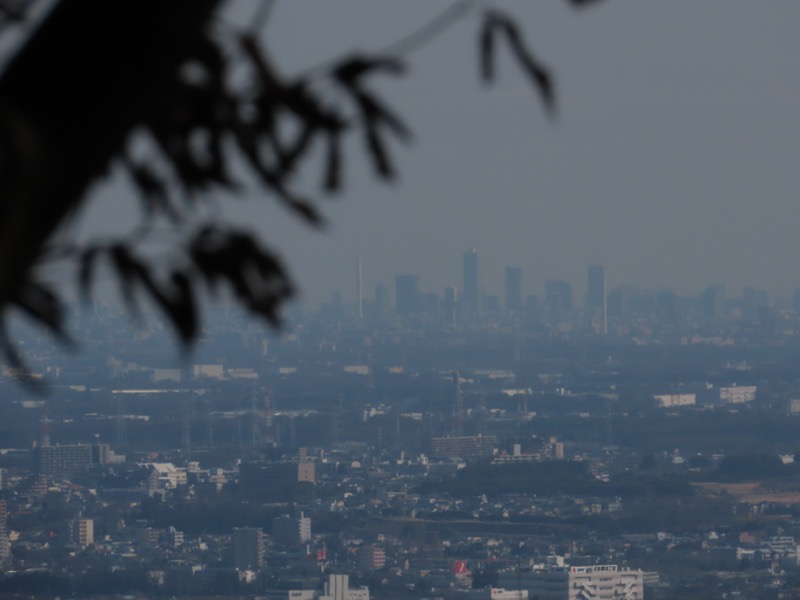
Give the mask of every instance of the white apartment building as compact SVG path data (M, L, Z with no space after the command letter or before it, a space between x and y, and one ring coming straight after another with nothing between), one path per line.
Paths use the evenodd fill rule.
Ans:
M643 571L637 570L619 569L617 565L596 565L592 566L574 566L522 574L520 581L522 588L527 590L530 598L542 600L642 600L644 593Z

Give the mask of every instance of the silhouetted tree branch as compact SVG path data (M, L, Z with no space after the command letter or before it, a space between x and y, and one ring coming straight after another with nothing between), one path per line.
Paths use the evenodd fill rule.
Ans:
M479 35L480 71L487 83L493 81L499 46L504 46L530 80L549 112L557 105L551 73L527 45L517 20L476 0L458 0L418 30L377 52L344 56L299 77L283 75L252 31L237 32L232 43L215 34L215 23L225 2L218 0L59 0L0 75L0 309L17 306L60 339L68 340L58 292L37 279L37 266L46 259L55 232L79 207L91 185L107 173L112 161L121 161L142 198L143 239L154 222L165 220L175 226L172 260L155 264L138 252L133 239L117 239L70 250L80 266L78 283L85 297L90 297L98 260L105 260L119 281L130 312L136 313L139 294L154 300L187 346L196 338L200 322L196 288L226 286L245 309L277 326L282 304L294 293L290 275L275 253L250 234L220 223L198 223L190 217L208 192L220 189L235 192L240 186L232 174L231 162L242 158L272 197L312 227L323 224L314 200L297 191L297 174L315 146L323 146L325 156L319 195L340 192L345 182L343 143L345 136L359 136L374 174L387 182L398 175L389 145L411 140L410 127L375 90L378 75L403 76L408 56L474 9L484 9ZM24 19L31 2L0 0L0 25ZM3 335L7 357L19 367L23 362ZM234 84L233 65L246 70L246 82ZM265 21L273 2L261 4L256 21ZM322 94L328 89L338 90L335 103ZM134 131L148 150L130 142ZM576 7L590 1L566 0Z

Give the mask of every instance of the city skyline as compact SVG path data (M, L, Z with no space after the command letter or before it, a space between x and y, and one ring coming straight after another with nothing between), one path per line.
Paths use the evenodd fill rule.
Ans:
M545 304L551 303L547 296L556 292L553 286L568 286L567 310L578 309L586 313L600 311L593 315L602 332L607 326L608 296L616 290L635 288L644 293L672 292L681 297L700 297L712 290L719 290L724 297L753 301L755 295L760 303L762 297L772 302L794 302L800 290L800 286L784 294L778 294L750 285L734 288L710 280L694 290L682 293L667 285L643 286L635 281L620 280L603 265L586 263L582 272L571 277L557 274L551 278L531 282L526 267L517 264L505 266L493 273L483 266L484 257L477 248L470 248L461 254L461 265L454 265L452 278L438 282L432 282L423 278L420 274L407 272L398 274L376 273L362 257L356 258L356 276L349 286L345 281L341 288L333 289L320 299L321 304L335 298L358 307L357 297L363 302L375 300L375 294L389 294L392 300L392 308L405 315L422 307L423 296L434 294L444 301L449 292L467 312L474 313L474 302L464 290L465 283L474 281L478 286L476 291L479 305L488 298L495 297L500 307L510 310L524 306L529 297L536 296ZM313 308L319 305L299 299L297 303L304 308ZM508 303L509 294L518 295L519 306L512 299L512 307ZM487 279L495 282L495 288L480 284Z
M582 280L587 263L605 264L610 285L628 281L650 288L666 286L681 294L695 293L711 282L724 284L730 290L751 286L784 296L800 286L800 238L795 234L800 176L795 157L800 155L800 121L796 117L800 88L798 68L800 4L772 4L756 7L744 0L722 2L639 4L602 3L583 11L571 11L566 3L498 4L517 16L535 51L554 71L559 101L558 119L548 120L527 81L507 54L498 55L498 84L487 89L480 85L474 60L478 18L467 17L410 58L409 76L400 82L375 81L376 92L398 111L414 132L414 145L389 148L398 165L398 182L386 187L369 176L362 147L354 143L347 153L348 175L340 202L320 204L328 226L320 233L308 228L258 192L242 190L241 201L227 206L235 217L281 254L294 275L303 304L316 305L336 289L351 290L353 258L363 256L365 290L371 289L377 274L419 273L422 289L444 282L460 285L459 261L464 250L474 246L481 251L482 287L502 291L504 266L525 265L524 286L539 286L548 279ZM332 55L380 48L414 30L441 9L425 3L348 2L325 5L299 0L275 5L267 33L282 73L299 76ZM119 178L99 190L86 230L106 233L135 221L129 189ZM316 195L317 164L300 174L310 197ZM231 18L249 19L251 10L243 2L232 6ZM297 36L298 28L314 34Z

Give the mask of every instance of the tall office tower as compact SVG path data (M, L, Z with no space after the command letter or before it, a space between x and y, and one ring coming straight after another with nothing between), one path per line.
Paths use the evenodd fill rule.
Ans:
M311 517L305 517L302 511L299 518L286 515L274 518L272 522L272 535L275 542L291 546L295 546L305 543L311 539Z
M742 291L742 305L743 317L748 320L754 321L759 318L759 314L763 314L763 308L769 306L769 297L766 291L757 289L750 287L745 287Z
M363 318L363 292L362 269L362 261L359 257L356 262L356 309L355 314L358 319Z
M522 304L522 291L521 287L522 273L521 267L506 267L505 272L505 309L511 311L520 309Z
M417 275L397 275L395 279L395 312L399 315L408 315L418 312L420 305L419 278Z
M0 567L10 560L11 556L11 547L8 533L7 522L7 509L5 500L0 500Z
M478 269L478 254L477 250L473 248L463 254L463 278L462 303L466 312L472 314L477 314L479 310L479 292Z
M375 287L373 309L371 313L371 317L384 317L389 313L390 309L389 303L390 303L389 293L387 291L387 286L383 284L377 284Z
M444 298L442 306L442 312L446 322L452 324L456 322L456 311L458 300L457 288L453 285L448 285L445 289Z
M725 285L710 285L700 296L700 305L703 316L710 322L715 322L721 320L725 315L725 306L726 302Z
M587 278L586 315L590 324L596 333L607 334L607 300L606 283L603 266L598 265L590 265L588 268Z
M545 282L545 305L547 310L552 313L562 316L572 312L573 308L572 293L572 286L570 283L563 281L550 280Z
M253 570L263 568L265 551L264 542L264 534L260 528L244 527L246 528L233 528L234 563L236 568L240 570Z
M458 437L463 436L463 402L460 385L460 375L459 371L454 371L453 375L454 391L452 422L452 427L451 432L454 437Z

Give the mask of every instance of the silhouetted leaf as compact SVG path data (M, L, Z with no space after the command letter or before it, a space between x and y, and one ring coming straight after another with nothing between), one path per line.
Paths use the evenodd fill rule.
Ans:
M603 0L567 0L567 2L573 6L580 7L591 4L596 3L598 3Z
M96 262L98 257L103 249L99 246L92 245L80 254L79 261L79 291L81 296L81 300L84 304L88 304L90 300L90 296Z
M227 282L240 302L252 312L267 319L272 324L277 326L280 322L279 308L293 293L293 287L285 270L276 255L261 247L250 234L238 231L223 231L213 227L207 227L198 232L191 242L189 254L195 265L212 288L220 282Z
M140 319L140 313L135 291L135 285L140 283L141 273L143 266L134 259L129 249L124 244L116 244L109 249L109 253L111 261L117 272L117 277L120 287L120 294L125 305L128 313L135 318Z
M504 14L493 10L486 18L490 25L485 26L496 28L504 33L513 54L529 78L534 87L540 94L546 109L551 112L555 109L555 93L553 81L548 69L540 62L526 45L515 21Z
M172 296L171 311L172 321L179 333L184 343L188 344L192 342L197 334L198 324L198 315L191 282L185 274L179 271L176 271L172 274L171 281L173 289Z
M5 328L5 324L0 321L0 349L8 363L9 367L14 371L14 375L18 381L24 385L30 391L34 393L43 393L44 389L41 384L41 381L34 376L28 367L21 354L10 338Z
M308 149L316 133L316 129L307 123L302 126L302 130L296 138L292 147L287 150L279 150L279 160L278 169L287 175L291 173L295 167L298 161Z
M402 120L383 103L378 100L374 95L358 92L356 98L366 120L376 124L386 125L394 132L396 136L402 140L407 141L411 136L411 132Z
M488 13L483 20L480 32L479 46L480 68L482 79L487 82L493 81L494 77L495 43L495 23L491 13Z
M25 19L27 12L31 7L31 2L23 2L19 0L3 0L0 4L0 21L4 20L11 21L21 21Z
M342 181L342 159L341 136L338 132L329 132L326 137L327 147L325 174L323 187L329 192L336 192L341 189Z
M332 70L332 76L348 87L357 87L361 84L361 79L366 75L376 71L381 71L396 75L403 73L405 69L404 64L398 58L392 57L370 57L362 55L355 55L345 59Z
M188 346L193 342L197 331L197 313L192 291L191 283L187 276L179 271L174 271L168 284L160 285L153 279L146 279L141 282L150 293L153 299L176 329L182 342Z
M25 281L18 289L13 299L14 304L36 321L45 327L62 343L68 345L72 344L64 326L64 318L62 305L56 294L42 283L31 281Z
M376 170L380 176L386 179L392 179L395 175L393 167L386 148L377 128L374 124L367 124L365 128L365 138L369 154Z
M293 211L303 217L307 222L320 227L324 222L324 221L321 215L314 205L307 201L295 199L289 203L289 204Z
M147 214L151 214L157 211L162 212L174 221L178 219L178 216L170 201L165 181L160 177L148 166L128 161L126 165L133 182L139 191L140 197L144 200L143 205Z

